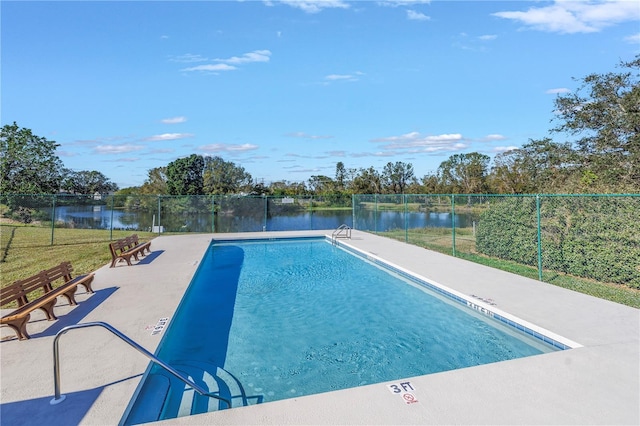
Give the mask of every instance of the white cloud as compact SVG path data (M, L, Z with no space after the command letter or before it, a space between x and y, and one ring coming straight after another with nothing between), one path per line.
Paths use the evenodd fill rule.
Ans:
M285 167L289 173L317 173L322 171L322 169L318 168L297 168L300 166L292 166L290 167Z
M328 84L331 82L339 81L343 81L354 82L359 80L359 77L365 74L359 71L358 71L351 74L331 74L324 77L324 84Z
M258 62L268 62L272 53L268 50L256 50L239 56L235 56L228 58L220 58L212 59L211 61L219 63L201 65L185 68L180 71L188 72L198 71L205 72L232 71L237 69L236 65ZM199 57L199 55L195 55L194 56Z
M183 123L187 121L186 117L182 116L177 116L179 117L174 117L162 119L161 122L165 124L176 124Z
M500 134L490 134L481 139L481 140L485 142L489 142L505 140L507 139L506 137Z
M519 149L519 147L515 146L497 146L492 149L492 152L497 153L507 152L510 151Z
M293 133L288 133L284 136L299 138L310 139L329 139L334 137L332 136L324 135L326 136L318 135L311 135L307 134L304 132L291 132Z
M214 71L212 72L221 71L227 71L236 70L237 68L233 66L226 64L208 64L206 65L202 65L181 69L181 71L185 71L189 72L194 71Z
M300 9L307 13L317 13L324 9L335 8L347 9L351 6L347 2L340 0L279 0L277 1L265 1L264 3L269 6L273 6L276 4L283 4Z
M252 144L230 144L218 143L216 144L211 144L199 146L198 149L205 152L215 152L213 153L222 152L242 152L254 150L260 148L256 145Z
M431 19L430 17L422 13L414 11L415 10L407 10L407 17L409 20L426 21Z
M496 39L499 37L496 35L482 35L477 38L483 41L491 41Z
M634 44L640 44L640 33L636 33L638 34L631 35L624 38L624 41Z
M385 1L378 1L377 3L382 6L398 7L401 6L412 6L418 4L427 4L431 3L431 0L387 0Z
M137 145L132 145L101 145L97 146L93 149L94 153L99 154L119 154L142 150L145 147Z
M186 63L203 62L208 60L207 58L201 55L197 54L186 53L186 54L175 56L170 57L170 61L175 62Z
M377 157L392 157L398 154L396 152L388 151L380 151L378 152L358 152L352 153L351 152L350 157L356 158Z
M570 34L575 33L587 33L598 32L605 28L622 22L633 21L640 21L640 8L636 0L576 1L556 0L551 6L533 7L525 11L506 11L494 13L495 16L520 22L529 28L537 30Z
M130 157L126 158L118 158L117 160L113 160L119 162L117 163L128 162L136 162L140 160L140 158L138 157Z
M353 80L355 77L352 75L348 75L333 74L325 76L325 80L335 81L340 80Z
M165 134L156 135L145 138L142 140L149 141L164 141L175 140L193 137L194 135L190 133L163 133Z
M215 59L215 61L230 64L238 64L256 62L268 62L272 53L268 50L256 50L252 52L246 53L239 57L235 56L227 59Z
M461 134L448 134L424 136L417 132L412 132L398 136L394 136L374 139L372 142L381 143L387 143L381 147L387 150L393 150L395 151L402 150L408 153L429 153L443 151L456 151L467 148L468 144L464 143L464 139Z
M547 94L558 94L569 93L570 91L569 89L565 88L552 88L554 89L549 89L544 92Z

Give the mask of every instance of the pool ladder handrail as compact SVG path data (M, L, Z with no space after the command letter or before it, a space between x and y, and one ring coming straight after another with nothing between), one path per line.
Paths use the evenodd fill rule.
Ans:
M351 232L352 228L345 224L341 224L337 229L333 231L331 239L333 244L335 244L338 237L339 238L344 238L351 239ZM343 232L345 232L344 236Z
M150 360L164 369L203 396L211 397L224 402L231 409L231 402L227 399L218 395L208 392L204 389L190 380L182 376L179 372L169 365L155 356L140 345L107 323L101 322L90 322L67 326L61 329L56 335L53 342L54 385L54 397L50 402L51 406L63 402L66 396L60 394L60 373L59 350L59 340L62 335L73 329L93 327L103 327L137 350L144 355Z

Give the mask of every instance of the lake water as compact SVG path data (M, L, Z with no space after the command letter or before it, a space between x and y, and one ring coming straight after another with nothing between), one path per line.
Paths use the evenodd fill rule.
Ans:
M89 229L110 229L140 231L150 231L153 225L161 225L166 232L244 232L335 229L344 223L355 229L380 232L396 229L431 227L452 228L452 213L432 212L412 212L359 210L355 219L351 210L324 210L269 213L255 210L238 215L234 214L219 214L213 215L209 212L167 215L158 219L157 212L146 210L127 210L112 209L105 205L90 205L88 206L64 206L56 207L54 216L57 224L72 228ZM472 227L472 217L468 214L456 214L453 220L456 227Z

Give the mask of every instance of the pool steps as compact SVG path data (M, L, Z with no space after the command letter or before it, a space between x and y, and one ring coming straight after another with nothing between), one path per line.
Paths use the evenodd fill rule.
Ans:
M145 402L140 404L134 404L124 424L130 425L157 421L162 418L173 417L179 417L216 411L227 408L224 402L199 394L176 378L161 371L150 374L147 378L136 400ZM172 363L173 367L187 378L211 393L219 395L232 402L231 408L253 404L262 402L262 395L248 397L242 385L238 379L226 370L211 363L199 361L181 361Z
M142 406L135 407L131 411L127 419L127 424L131 425L157 421L158 420L170 389L170 378L162 374L152 374L145 381L140 393L140 397L144 397L147 403Z

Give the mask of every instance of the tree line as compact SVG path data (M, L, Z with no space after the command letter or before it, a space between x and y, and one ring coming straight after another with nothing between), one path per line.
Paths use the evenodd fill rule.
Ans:
M118 190L118 186L99 171L74 171L64 167L63 163L55 153L59 144L33 134L29 128L20 128L15 121L12 125L4 125L0 131L0 194L12 193L17 194L53 194L63 191L75 194L89 194L113 192Z
M546 193L589 193L640 192L640 54L633 61L617 64L621 71L602 74L591 74L581 79L577 91L558 95L554 102L551 135L567 135L572 141L556 142L550 137L529 141L520 148L498 154L492 159L486 154L475 152L453 155L441 163L436 171L418 177L411 162L388 162L381 171L374 168L347 168L343 162L337 162L334 176L316 175L303 182L280 180L268 184L255 180L243 167L221 158L193 154L148 171L148 176L142 186L121 189L118 193L129 194L207 195L240 194L286 196L294 195L367 194L493 193L499 194ZM58 144L32 134L29 129L21 128L15 123L3 127L0 134L0 193L56 193L62 190L82 195L117 191L117 186L98 171L75 172L65 168L55 153Z

